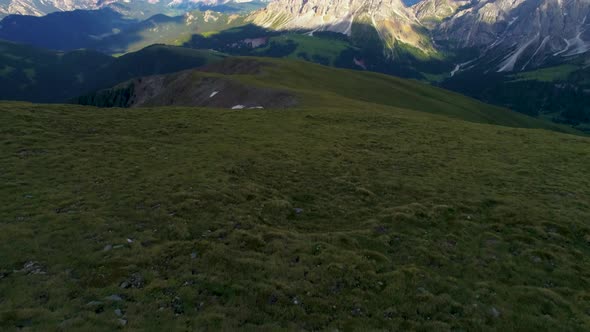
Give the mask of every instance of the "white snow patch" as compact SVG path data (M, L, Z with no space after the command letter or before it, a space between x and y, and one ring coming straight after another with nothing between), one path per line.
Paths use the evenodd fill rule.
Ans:
M211 98L218 94L220 92L218 91L214 91L210 94L209 98Z
M231 108L233 110L243 109L246 107L243 105L236 105Z

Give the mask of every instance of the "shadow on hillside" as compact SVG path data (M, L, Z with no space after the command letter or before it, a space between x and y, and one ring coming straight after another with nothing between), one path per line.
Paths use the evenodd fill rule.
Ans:
M441 72L452 70L452 63L444 60L422 57L416 54L416 50L401 44L392 52L386 50L374 27L364 24L355 23L352 28L353 32L352 36L326 31L292 30L279 31L266 29L253 24L249 24L228 29L207 37L199 34L193 34L189 40L182 46L200 49L214 49L231 55L296 58L320 64L350 69L374 71L409 78L423 79L421 72L427 71ZM346 46L336 52L326 52L321 45L314 49L317 44L309 40L313 38L327 45L333 42Z

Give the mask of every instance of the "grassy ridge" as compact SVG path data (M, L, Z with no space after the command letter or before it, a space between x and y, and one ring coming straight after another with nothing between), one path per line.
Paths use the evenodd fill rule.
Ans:
M536 80L541 82L545 82L564 81L574 72L581 69L581 68L572 64L564 64L558 66L543 68L531 71L524 72L513 75L516 81L523 80Z
M306 106L323 105L342 108L359 107L367 103L383 105L438 114L474 122L526 128L542 128L560 131L575 132L566 127L535 119L500 107L492 106L450 91L437 88L420 82L374 73L332 68L301 61L241 57L224 59L226 66L246 61L259 61L270 65L264 66L261 75L232 75L232 77L245 83L292 90L295 94L300 96Z
M324 99L334 95L335 103L279 111L265 110L232 111L190 108L100 109L73 106L0 103L0 131L0 181L4 184L0 193L0 330L27 327L34 330L112 330L124 324L131 330L211 329L275 330L279 329L510 330L583 330L590 325L590 238L589 143L589 139L542 130L519 129L472 123L377 103L347 102L335 92L314 95L312 81L308 81L309 95ZM284 79L276 84L297 84Z
M419 82L381 74L333 68L302 61L251 57L229 57L212 64L215 68L211 70L207 69L193 70L189 76L183 77L186 81L183 86L192 86L195 80L208 80L220 78L237 82L245 86L254 86L289 92L306 107L327 107L347 109L354 108L364 108L368 104L393 107L437 114L474 122L525 128L541 128L573 133L578 132L567 127L536 119L502 108L485 104L473 99ZM110 101L111 97L117 98L121 92L127 93L127 89L122 90L118 87L85 96L83 104L90 104L96 106L122 106ZM162 89L158 98L168 100L178 100L177 91L170 89ZM167 78L173 81L182 73L173 73ZM229 95L222 90L216 98L225 98ZM258 105L267 106L264 100L259 100ZM238 97L233 104L242 104ZM220 90L211 86L210 92Z

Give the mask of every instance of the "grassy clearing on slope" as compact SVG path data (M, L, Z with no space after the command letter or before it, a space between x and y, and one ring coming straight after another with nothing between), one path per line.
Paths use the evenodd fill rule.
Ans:
M112 331L125 321L129 330L319 330L323 329L464 330L583 330L590 326L590 216L589 139L546 131L490 126L372 104L281 110L255 110L239 111L179 108L141 109L100 109L72 106L1 103L0 114L0 176L0 330L26 327L33 330Z
M531 80L535 80L543 82L551 82L555 81L566 80L572 72L573 73L580 68L575 65L565 64L558 66L552 67L539 69L532 71L524 72L514 75L516 81Z
M325 65L334 65L334 61L340 56L341 52L351 47L351 44L346 41L328 38L319 38L303 34L291 33L287 33L274 37L270 38L269 43L276 43L280 45L286 45L290 43L295 43L296 47L292 53L286 58L312 60L326 62ZM268 50L270 46L259 49L255 52L262 53Z

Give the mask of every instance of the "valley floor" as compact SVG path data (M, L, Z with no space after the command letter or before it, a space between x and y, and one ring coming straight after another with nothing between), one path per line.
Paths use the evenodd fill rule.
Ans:
M77 331L126 329L156 331L181 330L456 330L583 331L590 327L590 138L536 129L522 129L466 122L437 115L372 104L352 109L330 107L277 110L232 110L188 108L106 109L76 106L0 102L0 330Z

